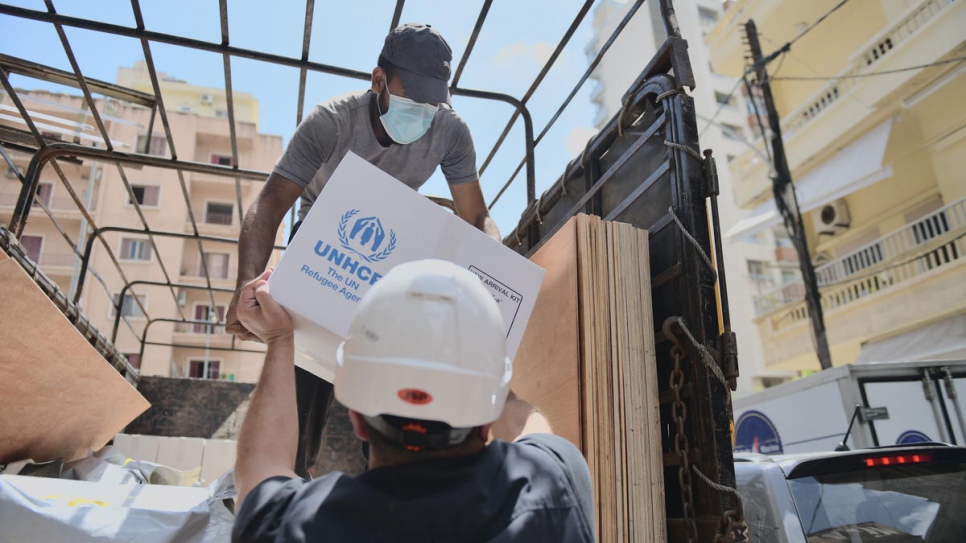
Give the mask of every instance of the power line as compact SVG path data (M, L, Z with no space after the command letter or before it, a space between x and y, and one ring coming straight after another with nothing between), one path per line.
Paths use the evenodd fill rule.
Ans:
M715 124L715 121L722 111L725 106L727 106L733 96L739 87L742 81L747 76L747 72L740 78L736 79L735 84L724 99L720 102L719 106L711 118L708 119L706 125L699 133L699 139L709 127Z
M825 20L832 14L846 4L850 0L843 0L830 10L824 14L815 21L794 38L775 51L760 60L759 63L764 66L778 58L784 59L784 55L790 50L792 44L799 40ZM736 80L735 84L726 97L712 116L705 127L699 133L699 138L710 127L739 87L743 79L755 71L758 67L758 63L756 63L746 69L742 75ZM780 62L777 71L782 67Z
M927 64L889 70L859 74L836 76L805 76L799 77L795 76L777 77L769 77L773 81L812 81L814 80L829 81L869 77L892 74L932 67L957 62L966 60L966 56L954 58Z

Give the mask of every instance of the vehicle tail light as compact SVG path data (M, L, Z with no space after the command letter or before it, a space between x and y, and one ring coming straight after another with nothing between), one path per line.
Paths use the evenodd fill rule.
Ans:
M927 453L913 453L915 454L893 455L887 456L869 457L864 459L866 467L875 467L899 465L911 464L928 462L932 461L931 455Z

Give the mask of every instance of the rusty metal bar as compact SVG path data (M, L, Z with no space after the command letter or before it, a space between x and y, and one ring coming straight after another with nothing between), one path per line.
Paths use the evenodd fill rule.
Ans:
M406 0L397 0L394 11L389 30L390 32L394 29L399 26L403 9Z
M171 156L172 161L177 161L177 154L172 135L169 121L161 92L159 78L158 78L148 40L145 35L146 30L144 24L143 17L138 0L131 0L132 9L137 27L136 34L129 37L138 38L141 44L146 66L148 70L156 100L156 107L160 116ZM153 132L147 134L149 139L153 136Z
M541 83L570 39L585 17L593 3L593 0L587 0L548 60L523 97L520 101L523 105L527 103ZM494 146L480 168L481 175L485 171L506 138L517 118L518 113L515 113L510 119ZM528 203L533 200L528 197ZM492 203L496 203L497 198ZM642 0L637 3L644 2Z
M314 13L314 0L306 0L306 6L304 24L302 49L300 58L303 63L308 62ZM307 69L304 65L299 68L300 75L299 84L297 106L296 125L301 124L304 106L306 80L307 76Z
M109 150L113 150L113 146L111 142L106 128L101 118L94 99L87 84L86 80L78 64L63 27L60 23L54 22L54 26L57 32L69 61L75 74L77 81L96 124L104 140L105 147ZM50 14L56 14L52 0L44 0Z
M459 80L475 45L490 8L493 0L485 0L474 27L473 31L465 49L464 53L455 72L450 86L454 88L458 86Z
M9 72L70 87L79 88L78 80L73 75L66 71L0 53L0 67ZM89 88L102 95L148 107L154 107L155 97L149 94L87 77L86 81Z

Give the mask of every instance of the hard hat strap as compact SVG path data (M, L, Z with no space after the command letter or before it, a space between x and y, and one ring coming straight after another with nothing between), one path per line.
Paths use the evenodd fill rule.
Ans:
M392 423L387 420L388 416L363 416L370 427L377 431L388 440L398 443L407 449L415 451L427 449L434 450L441 450L464 442L474 428L452 428L444 423L432 421L424 421L405 419L398 417L391 417Z

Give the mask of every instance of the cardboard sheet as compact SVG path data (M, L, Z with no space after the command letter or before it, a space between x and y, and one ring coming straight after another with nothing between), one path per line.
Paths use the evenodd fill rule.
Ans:
M574 223L569 222L531 257L531 261L547 271L526 332L523 337L514 365L512 388L520 397L539 407L550 422L556 434L581 447L579 384L579 344L578 337L576 243Z
M69 460L84 456L89 449L99 449L150 405L79 333L16 262L0 251L0 347L0 449L0 463L30 458L38 462L60 458Z

